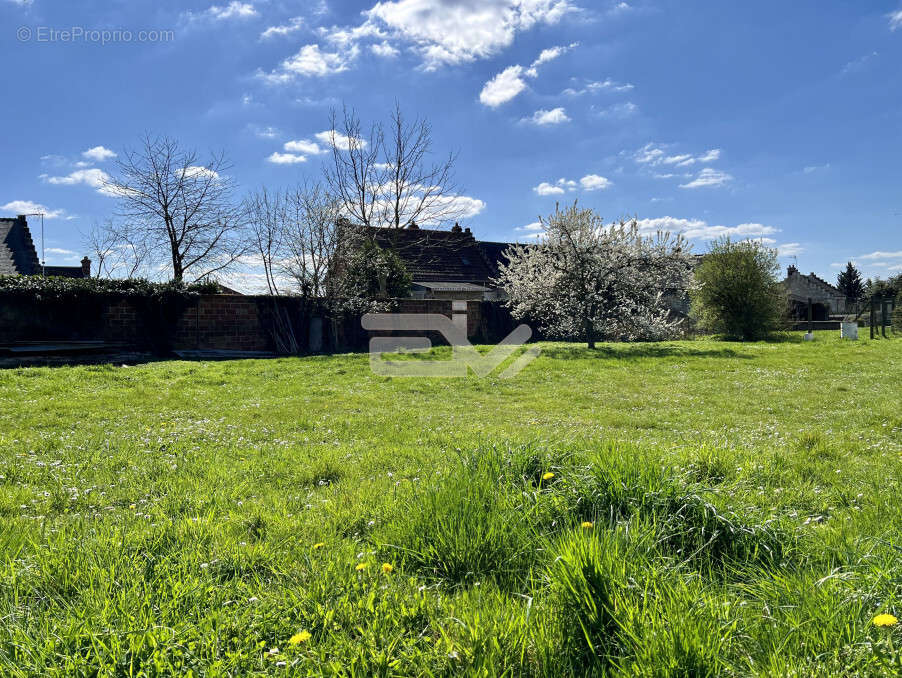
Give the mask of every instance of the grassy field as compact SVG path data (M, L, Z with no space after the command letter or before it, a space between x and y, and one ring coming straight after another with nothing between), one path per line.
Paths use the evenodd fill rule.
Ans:
M885 676L902 672L902 631L872 624L876 614L902 612L902 341L843 343L822 333L816 342L737 344L708 341L604 346L595 351L568 344L544 344L544 354L515 379L391 379L371 374L366 355L233 362L156 362L142 365L27 368L0 371L0 675L188 675Z

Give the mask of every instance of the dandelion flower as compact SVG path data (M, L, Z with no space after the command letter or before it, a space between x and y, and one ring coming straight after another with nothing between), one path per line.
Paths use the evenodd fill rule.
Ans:
M590 529L594 527L594 523L589 521L585 521L581 523L581 527L584 529Z
M322 548L325 544L322 542L317 542L319 543L315 543L312 548L315 550Z
M382 571L387 574L391 573L393 570L393 565L389 563L384 563L382 566Z
M291 645L297 645L301 643L305 642L311 638L310 631L304 630L297 633L288 640Z
M888 627L895 626L899 621L894 615L883 613L885 614L880 614L875 617L874 618L872 623L876 626L881 627Z
M358 564L357 564L355 568L357 571L361 571L365 570L368 566L368 563L362 562Z
M552 472L547 472L543 474L542 479L547 481L553 479L556 475Z

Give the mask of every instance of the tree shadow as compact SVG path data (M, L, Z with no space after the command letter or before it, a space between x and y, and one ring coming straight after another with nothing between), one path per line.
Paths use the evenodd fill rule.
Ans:
M542 356L557 359L569 360L576 359L599 359L632 361L647 358L666 358L670 357L691 358L708 358L753 359L753 355L741 352L730 346L719 348L696 348L691 346L648 343L605 344L592 349L583 346L543 346Z

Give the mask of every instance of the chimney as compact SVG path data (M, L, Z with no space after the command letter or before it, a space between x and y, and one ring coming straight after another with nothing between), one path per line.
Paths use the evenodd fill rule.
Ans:
M91 278L91 261L86 255L81 261L82 272L84 278Z
M451 229L451 233L461 233L462 231L461 227L457 221Z
M415 222L411 222L408 227L409 229L413 230L417 230L420 228L419 227Z
M798 273L798 270L795 265L790 265L787 270L787 277L792 277L793 275Z
M465 228L465 233L470 234L471 234L471 229L468 227Z

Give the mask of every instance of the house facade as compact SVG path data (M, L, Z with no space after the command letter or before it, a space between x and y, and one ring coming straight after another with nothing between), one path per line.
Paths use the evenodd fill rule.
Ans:
M381 248L392 250L403 262L412 279L411 297L423 299L491 300L503 298L504 294L492 281L498 274L498 264L506 261L505 252L511 243L477 241L469 228L462 228L457 224L449 230L422 229L414 224L404 229L373 228L371 232L374 240Z
M28 276L39 275L75 278L90 278L91 261L86 256L81 262L81 266L42 266L37 253L27 222L26 216L20 215L14 218L0 218L0 275L24 275Z
M846 297L834 286L819 277L813 272L807 275L801 274L797 267L790 265L787 270L787 277L783 282L789 298L791 315L798 319L808 319L808 304L811 302L812 320L819 321L829 320L831 315L840 315L853 312L848 306Z

